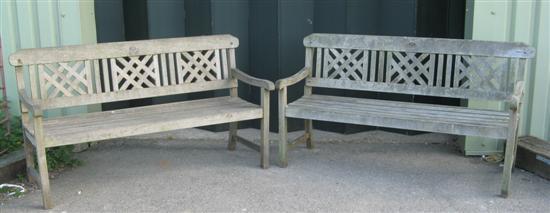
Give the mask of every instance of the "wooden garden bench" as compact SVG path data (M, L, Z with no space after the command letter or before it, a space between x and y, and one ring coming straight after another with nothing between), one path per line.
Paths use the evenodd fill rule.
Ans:
M502 180L501 194L505 197L509 195L509 186L516 147L519 110L524 89L523 80L526 59L534 57L534 49L524 44L514 43L446 39L376 36L321 34L313 34L303 39L306 50L305 67L293 76L275 82L279 95L279 129L280 133L279 154L280 165L285 168L288 164L287 155L287 148L303 141L312 148L312 120L326 121L395 128L502 139L506 139L505 162ZM504 103L509 107L502 111L395 101L322 95L312 93L313 88L324 88L444 97L471 100L484 100ZM287 142L287 121L288 117L305 119L305 134L294 141ZM305 79L304 96L287 105L287 87L297 83Z
M168 131L215 124L230 123L229 140L228 149L234 150L237 142L241 142L261 153L260 166L267 169L269 165L268 125L269 121L269 91L274 90L274 84L269 81L252 77L237 69L235 61L235 50L239 43L237 38L229 35L208 36L136 41L21 50L11 55L10 62L16 70L25 140L25 146L29 179L37 182L41 185L44 208L51 208L53 204L51 199L45 148L130 136ZM100 112L96 112L54 117L43 117L46 110L144 98L148 98L212 90L230 90L226 96ZM237 121L261 119L261 141L259 146L237 135ZM239 98L237 92L238 80L261 88L261 106L247 102ZM38 173L34 167L34 157L33 150L36 151Z

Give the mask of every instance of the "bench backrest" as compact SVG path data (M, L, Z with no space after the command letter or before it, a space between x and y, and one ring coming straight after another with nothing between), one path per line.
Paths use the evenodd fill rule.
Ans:
M229 35L206 36L149 40L69 46L54 48L23 49L11 55L10 63L15 66L18 73L18 89L30 88L31 98L40 104L43 109L49 109L134 99L236 87L236 81L230 78L230 68L235 67L234 50L239 44L238 39Z
M306 65L311 65L312 77L307 79L307 86L384 92L459 98L504 101L512 94L515 82L522 80L525 67L525 59L534 57L534 50L527 45L515 43L429 38L377 36L326 34L313 34L303 39L306 47Z

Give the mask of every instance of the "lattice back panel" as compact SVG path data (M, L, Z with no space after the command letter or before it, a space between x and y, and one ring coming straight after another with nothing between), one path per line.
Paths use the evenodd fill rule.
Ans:
M511 92L515 73L511 72L511 61L507 58L442 54L399 52L372 50L350 49L315 48L314 67L313 78L386 83L404 85L424 86L428 88L453 88L473 90Z
M227 79L228 75L228 49L170 53L129 57L112 58L36 65L29 65L30 81L33 98L44 99L66 97L122 91L136 89L157 87Z
M45 64L37 65L38 69L38 79L39 85L35 85L36 80L35 78L36 67L34 66L29 67L31 74L32 93L34 98L40 97L40 98L44 99L60 97L65 97L76 96L93 93L93 79L91 69L90 61L76 61L73 62ZM37 92L39 88L41 92Z

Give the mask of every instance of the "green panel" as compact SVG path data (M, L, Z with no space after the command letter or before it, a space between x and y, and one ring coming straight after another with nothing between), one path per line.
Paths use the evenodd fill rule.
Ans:
M190 17L185 19L184 26L187 37L188 36L208 35L212 33L211 10L211 0L185 0L186 17ZM160 24L159 22L155 24Z
M184 1L154 1L148 0L147 5L149 38L164 38L181 37L185 36L185 27L181 24L185 22L185 18Z
M537 49L537 59L532 63L532 67L529 73L530 86L531 102L530 106L526 109L529 116L529 126L527 134L541 138L547 141L550 141L550 59L550 32L550 1L537 1L533 10L535 15L533 35L533 43ZM523 15L528 15L528 13L523 14L518 14L518 16Z
M211 2L212 34L230 34L238 38L239 38L239 46L236 50L236 60L238 68L248 73L255 75L260 73L251 73L255 70L250 70L249 52L250 52L248 24L249 24L249 0L234 1L220 0L212 0ZM239 96L250 101L252 100L251 87L245 84L240 84L238 89ZM216 95L227 95L229 90L222 90L220 91L216 91ZM241 127L248 125L241 121Z
M95 13L95 18L97 38L97 42L100 43L109 42L124 41L125 37L124 28L123 0L111 0L107 1L95 1L94 6L96 10Z
M305 57L305 49L303 46L303 38L314 32L314 5L313 1L303 0L297 1L279 1L278 21L279 23L278 35L279 57L279 67L277 79L291 76L304 67ZM295 100L303 95L303 85L302 83L288 89L288 98L289 102ZM303 129L304 124L302 120L296 120L290 119L288 126L289 130ZM273 100L271 104L271 113L278 113L277 102ZM272 119L271 125L274 127L278 124L278 119ZM273 94L271 99L277 101L277 96Z
M527 64L526 81L526 93L521 114L519 135L531 135L548 140L550 139L550 83L549 60L544 60L550 57L549 51L550 47L548 30L550 26L550 8L550 2L546 1L532 1L467 1L468 12L466 18L465 37L480 40L509 41L515 41L528 43L537 49L536 58ZM503 145L501 141L477 137L467 137L462 145L466 154L471 155L485 154L495 152L502 152ZM470 101L467 106L478 108L503 109L504 105L479 101Z
M16 90L17 87L15 77L14 68L8 64L8 58L10 54L16 51L20 47L19 38L19 32L17 18L17 12L15 2L11 1L0 1L0 19L1 23L0 28L2 47L3 54L2 55L4 63L5 61L4 67L5 79L7 90L7 95L9 103L10 113L13 115L20 115L18 96Z
M9 55L19 49L24 48L51 47L53 46L68 45L86 43L95 43L95 34L93 6L88 2L53 0L46 0L42 1L0 1L1 17L1 31L4 61L8 62ZM9 104L11 113L19 115L19 108L14 69L11 65L5 63L5 69ZM48 116L54 116L63 114L78 113L88 110L84 107L65 110L58 110L46 112ZM86 11L85 15L80 11Z
M474 3L474 10L468 12L473 12L472 39L479 40L483 40L504 41L508 40L508 31L510 15L510 7L508 3L504 2L483 2L476 1L468 3ZM467 136L462 146L466 155L479 155L502 152L503 148L503 140L489 139L481 137L477 137ZM473 108L504 110L504 105L497 103L493 103L481 101L468 101L467 106ZM496 32L504 32L502 33L494 33Z

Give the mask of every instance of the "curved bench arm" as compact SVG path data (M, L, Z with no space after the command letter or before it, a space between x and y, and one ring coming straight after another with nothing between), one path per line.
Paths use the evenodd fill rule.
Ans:
M312 69L308 67L304 67L297 73L287 78L282 79L278 80L275 84L277 89L279 89L290 86L299 82L309 76L311 70Z
M510 97L510 101L509 99L511 111L512 110L515 111L519 110L523 96L524 96L524 81L519 81L515 83L514 90L513 94Z
M231 70L234 77L241 81L242 81L250 85L258 87L263 88L270 91L274 90L275 88L274 84L271 81L258 78L254 77L251 76L236 68L232 68Z
M18 91L19 95L19 99L21 104L25 106L27 110L28 110L35 116L42 116L42 109L40 105L35 103L26 93L24 90L25 89L22 89Z

